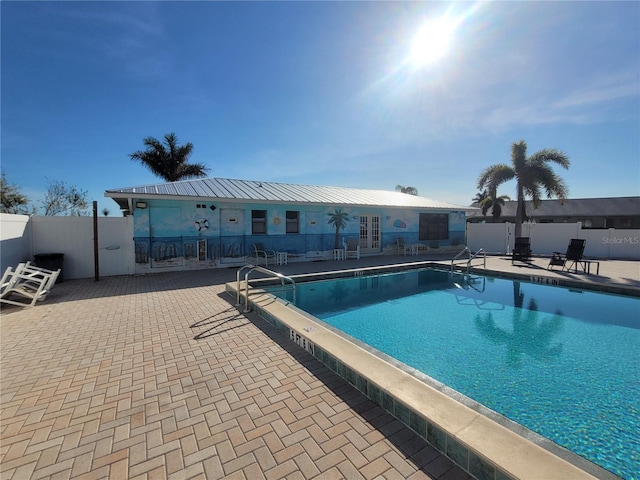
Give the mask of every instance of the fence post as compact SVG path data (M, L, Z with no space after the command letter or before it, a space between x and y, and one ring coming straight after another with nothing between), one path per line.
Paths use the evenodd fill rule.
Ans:
M98 227L97 202L98 201L93 201L93 218L94 254L94 269L95 281L99 281L99 250Z

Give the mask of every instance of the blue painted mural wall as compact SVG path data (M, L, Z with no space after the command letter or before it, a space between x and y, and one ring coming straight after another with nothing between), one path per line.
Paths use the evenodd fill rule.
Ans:
M334 248L335 228L329 222L330 214L336 210L333 206L282 205L200 201L144 200L148 207L134 209L134 238L137 264L153 267L175 267L194 268L211 267L217 265L221 258L241 258L253 254L253 243L262 243L265 248L304 256L312 252L325 252ZM360 216L380 216L380 250L395 244L398 237L402 237L407 243L419 243L419 213L435 213L425 209L397 208L358 208L344 207L343 211L349 215L345 228L339 232L340 244L348 238L360 238ZM465 212L448 212L449 224L449 238L437 241L438 246L465 244ZM266 234L252 235L252 210L266 210ZM287 233L286 211L297 211L299 216L299 233Z

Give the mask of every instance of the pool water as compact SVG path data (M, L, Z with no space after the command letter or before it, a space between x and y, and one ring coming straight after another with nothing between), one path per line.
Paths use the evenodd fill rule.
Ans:
M304 283L296 285L296 305L336 328L423 373L625 479L640 478L640 299L487 277L467 278L436 270L420 270L379 276Z

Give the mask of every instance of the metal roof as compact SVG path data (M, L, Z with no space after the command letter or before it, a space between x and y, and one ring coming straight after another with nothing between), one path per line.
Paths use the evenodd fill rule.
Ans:
M260 181L217 178L206 178L143 186L107 190L104 196L112 198L124 208L129 208L125 205L129 199L146 199L161 198L182 199L186 198L199 199L220 199L244 202L256 202L298 204L309 204L353 206L419 207L433 209L458 210L475 210L475 207L465 207L394 191L360 189L340 187L307 185Z
M533 201L525 201L526 214L530 217L571 217L620 216L631 216L640 214L640 197L612 197L610 198L600 198L566 199L565 200L553 199L541 200L539 207L534 210ZM517 201L506 201L502 208L501 217L515 217L516 213ZM482 216L482 212L479 211L470 216ZM491 217L491 208L487 213L487 217Z

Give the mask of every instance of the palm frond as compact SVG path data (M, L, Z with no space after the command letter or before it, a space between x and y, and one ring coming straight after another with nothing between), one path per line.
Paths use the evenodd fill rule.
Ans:
M568 169L570 165L570 160L568 156L562 151L557 149L542 149L530 157L529 161L533 164L544 164L548 162L555 163L564 168Z
M143 142L147 149L143 151L138 151L130 154L130 158L140 162L148 168L153 174L171 182L186 178L201 177L206 176L207 168L203 163L188 163L189 157L193 150L193 144L189 143L182 145L178 145L178 139L174 132L164 135L164 143L152 137L146 137Z
M511 159L514 170L517 172L523 168L527 161L526 153L527 149L527 143L523 140L521 140L512 144L512 148Z
M495 164L485 169L478 178L477 183L477 189L483 189L486 187L489 191L495 190L501 184L514 178L515 172L511 167L505 164Z

